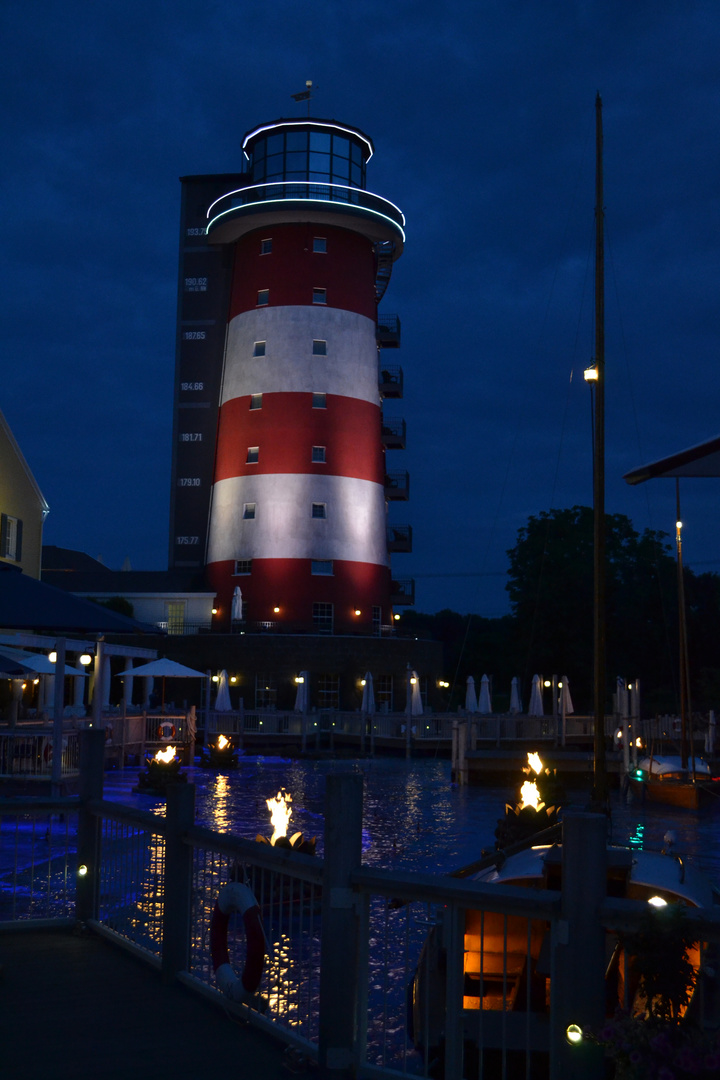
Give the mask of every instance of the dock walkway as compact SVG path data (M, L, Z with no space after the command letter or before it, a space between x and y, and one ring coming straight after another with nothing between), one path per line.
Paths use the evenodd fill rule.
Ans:
M247 1080L288 1080L284 1046L262 1032L242 1024L177 982L165 982L158 972L91 932L25 930L0 934L0 1075L6 1080L154 1080L166 1076L178 1080L214 1080L223 1075L240 1075Z

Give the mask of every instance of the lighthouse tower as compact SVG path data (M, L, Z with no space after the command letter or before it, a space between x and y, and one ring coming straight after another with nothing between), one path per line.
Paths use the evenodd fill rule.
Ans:
M402 371L382 359L385 348L399 344L399 319L378 317L378 306L404 242L404 217L395 205L366 189L366 167L373 153L372 141L360 130L332 121L308 118L281 120L252 129L244 138L245 173L227 177L188 178L185 223L198 211L198 200L208 193L202 237L189 228L191 256L207 258L208 272L191 275L180 269L190 315L217 314L225 305L226 320L183 317L181 300L179 343L181 356L194 356L192 372L181 365L176 417L171 565L198 565L200 543L204 543L207 581L216 592L218 629L241 619L248 624L329 633L378 633L391 622L393 602L409 602L390 574L390 550L409 550L408 527L388 528L388 500L408 497L407 474L390 470L385 451L404 448L404 421L383 413L383 399L402 396ZM215 294L208 299L214 311L202 311L202 288ZM181 463L195 450L194 468ZM178 530L184 512L191 527Z

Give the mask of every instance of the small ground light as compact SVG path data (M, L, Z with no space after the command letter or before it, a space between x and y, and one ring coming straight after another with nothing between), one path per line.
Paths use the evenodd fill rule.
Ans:
M87 866L84 864L80 864L77 869L77 873L78 877L83 877L87 876L88 870Z
M576 1024L569 1024L566 1030L566 1040L571 1045L577 1045L583 1041L583 1033L581 1027Z

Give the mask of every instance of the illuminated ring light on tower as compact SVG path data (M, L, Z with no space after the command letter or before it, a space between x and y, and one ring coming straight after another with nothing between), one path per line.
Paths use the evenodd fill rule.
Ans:
M311 119L282 120L253 129L244 138L248 183L218 197L208 208L207 242L225 247L233 266L208 529L207 570L209 583L216 591L221 623L229 618L234 587L241 583L245 619L258 623L279 623L329 632L364 631L391 623L391 578L388 552L385 457L387 420L383 420L378 359L378 304L404 242L404 216L394 204L366 190L364 173L374 150L370 139L359 130L335 122Z

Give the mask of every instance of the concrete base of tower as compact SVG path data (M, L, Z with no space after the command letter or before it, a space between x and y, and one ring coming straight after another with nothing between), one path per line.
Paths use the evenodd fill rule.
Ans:
M207 568L208 585L216 592L216 614L212 628L220 632L231 629L233 622L240 622L237 599L233 610L233 598L236 588L240 590L242 602L242 620L249 629L274 629L280 632L379 635L392 624L391 591L391 575L389 567L375 564L336 560L324 561L301 559L252 559L243 564L228 560L211 563Z

